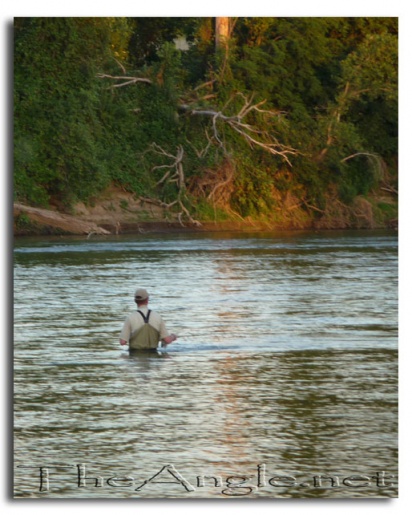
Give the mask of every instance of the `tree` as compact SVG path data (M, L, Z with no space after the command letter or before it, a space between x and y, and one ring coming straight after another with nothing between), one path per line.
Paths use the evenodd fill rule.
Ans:
M195 220L197 206L208 202L244 216L282 211L285 197L296 199L293 204L321 213L331 189L337 188L346 203L356 195L370 192L381 172L396 178L397 134L397 19L388 18L253 18L38 18L17 19L15 53L15 190L18 198L41 204L56 198L68 203L77 198L88 198L113 181L143 197L179 209L180 217ZM173 40L183 34L190 43L187 51L176 50Z
M124 55L124 41L121 36L124 24L122 19L104 18L22 18L15 21L15 81L14 85L15 109L15 196L36 204L47 204L52 198L67 204L77 198L87 198L99 190L111 180L105 157L105 148L102 141L104 129L99 118L101 86L96 80L96 72L113 59L113 52L119 57Z
M221 47L225 48L228 46L228 42L230 35L230 17L215 17L215 43L217 48Z

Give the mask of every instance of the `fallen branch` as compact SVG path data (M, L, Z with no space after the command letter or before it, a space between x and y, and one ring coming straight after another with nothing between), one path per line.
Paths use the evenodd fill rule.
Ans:
M68 233L75 234L87 234L89 238L93 234L100 234L107 235L111 233L91 222L83 221L73 216L68 215L49 210L27 206L19 203L14 203L14 216L18 216L23 213L28 216L31 221L47 226L58 228Z
M394 188L390 186L386 186L379 188L384 191L398 195L398 191Z

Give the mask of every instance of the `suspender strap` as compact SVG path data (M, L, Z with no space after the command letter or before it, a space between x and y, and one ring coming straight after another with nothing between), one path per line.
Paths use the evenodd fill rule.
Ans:
M142 311L138 310L137 311L142 317L146 325L149 321L149 317L150 317L151 310L148 310L147 316L144 315Z

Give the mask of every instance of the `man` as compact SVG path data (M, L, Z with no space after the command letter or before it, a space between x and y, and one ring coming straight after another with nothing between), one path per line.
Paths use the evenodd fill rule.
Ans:
M164 347L177 339L176 335L172 334L168 334L164 322L159 314L148 309L149 297L148 292L144 289L140 288L135 291L135 300L138 309L127 317L124 323L120 336L120 343L122 346L129 344L129 350L146 350L151 349L155 350L161 340Z

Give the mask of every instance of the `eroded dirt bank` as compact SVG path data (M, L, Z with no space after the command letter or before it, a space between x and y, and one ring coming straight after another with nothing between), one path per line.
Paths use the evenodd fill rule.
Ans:
M29 206L19 203L14 204L14 236L63 234L84 235L88 237L94 234L106 235L115 234L204 231L245 231L292 230L353 229L397 228L397 205L393 199L386 197L372 199L357 198L349 208L336 199L330 198L323 213L316 212L310 213L294 201L285 201L281 208L277 207L273 218L258 221L236 215L224 221L219 220L200 220L196 223L189 223L169 210L152 202L148 199L137 198L131 193L116 189L110 188L103 196L88 205L78 203L68 210L56 205L49 209L45 209ZM377 206L385 206L386 213Z

